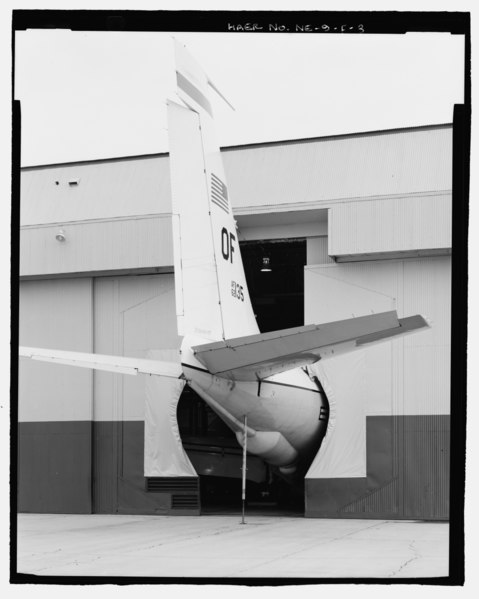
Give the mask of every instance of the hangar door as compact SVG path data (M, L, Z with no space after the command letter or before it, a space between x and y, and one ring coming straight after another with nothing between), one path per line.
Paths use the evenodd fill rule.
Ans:
M18 434L18 508L20 512L53 513L91 513L91 502L92 370L19 359L18 402L19 411ZM19 328L20 345L65 349L84 352L92 352L92 278L66 279L22 281L20 285Z
M95 370L94 377L93 409L94 427L93 452L93 511L97 513L162 513L167 511L167 506L162 504L160 494L146 493L144 474L144 433L145 377L124 376ZM97 278L94 282L94 350L99 353L146 358L150 349L177 349L180 343L176 328L174 288L173 274Z
M359 517L448 519L449 510L450 315L450 256L432 258L307 266L305 272L305 322L327 322L396 308L400 317L419 313L429 318L433 324L429 329L321 363L318 374L327 390L331 408L330 424L322 446L306 477L307 515L326 517Z

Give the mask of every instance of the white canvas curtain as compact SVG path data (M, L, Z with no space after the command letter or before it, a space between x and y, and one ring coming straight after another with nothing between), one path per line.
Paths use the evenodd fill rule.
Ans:
M179 432L176 414L178 401L185 384L184 380L155 376L146 376L145 393L146 397L145 406L144 476L146 477L161 477L198 476L183 448ZM151 359L178 361L179 355L178 350L150 350L147 357Z
M307 478L349 478L366 476L366 415L374 404L383 413L390 413L390 373L390 344L384 343L373 349L366 349L319 362L312 367L324 387L330 403L330 419L326 435L319 452L309 470ZM396 287L394 269L390 264L376 263L372 264L330 264L305 267L305 324L329 322L396 309Z
M366 476L366 405L365 388L363 383L364 373L364 351L358 351L350 354L319 362L310 368L319 379L327 395L330 406L330 415L327 431L321 447L306 476L308 478L350 478Z

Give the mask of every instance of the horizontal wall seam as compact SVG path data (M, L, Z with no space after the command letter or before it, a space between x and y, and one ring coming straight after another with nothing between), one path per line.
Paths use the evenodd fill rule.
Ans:
M171 219L172 215L171 213L159 213L157 214L146 214L109 217L101 218L54 222L23 225L20 226L20 230L47 228L66 225L71 226L78 225L115 222L160 219Z
M339 204L351 202L385 201L387 200L411 198L420 198L440 196L452 196L452 189L444 189L440 190L432 190L397 194L357 196L330 198L326 198L310 202L296 202L276 204L266 204L259 206L250 205L239 208L233 207L234 215L241 216L275 212L304 211L316 209L327 209Z

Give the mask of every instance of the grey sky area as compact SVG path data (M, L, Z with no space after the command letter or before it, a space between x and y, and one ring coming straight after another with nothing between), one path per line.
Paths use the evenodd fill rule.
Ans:
M215 94L213 99L219 144L230 145L330 135L430 124L452 122L453 104L463 101L464 79L464 37L446 34L428 33L397 35L326 35L242 33L173 33L185 45L235 108L234 112ZM170 33L79 32L44 30L16 33L15 78L15 97L22 102L22 166L162 152L168 150L165 99L171 92L174 69Z

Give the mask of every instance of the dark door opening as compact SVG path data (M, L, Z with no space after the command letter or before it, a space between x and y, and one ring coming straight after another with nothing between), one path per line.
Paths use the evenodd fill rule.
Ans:
M177 414L181 438L185 449L200 478L201 513L241 513L241 498L242 450L234 434L229 428L192 389L186 386L179 401ZM293 240L241 243L241 250L248 287L260 331L264 332L300 326L304 324L304 266L306 262L306 240ZM246 508L249 513L277 513L302 515L304 511L304 479L285 481L276 470L255 455L248 455L247 465Z
M240 246L242 255L249 292L259 328L261 332L267 332L304 325L304 267L306 263L306 239L287 240L252 242L242 242Z

